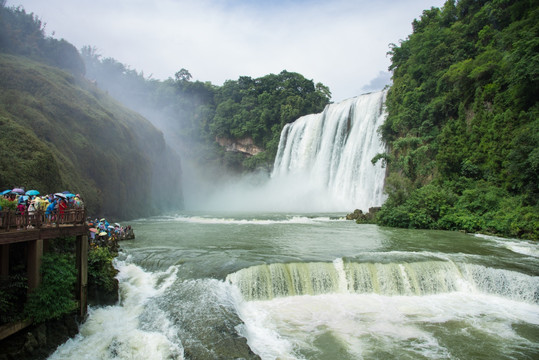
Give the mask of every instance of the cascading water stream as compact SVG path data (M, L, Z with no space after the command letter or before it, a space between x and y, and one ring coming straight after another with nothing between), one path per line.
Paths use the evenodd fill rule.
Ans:
M383 190L385 171L381 164L373 165L371 161L374 156L385 151L385 147L378 134L377 130L385 120L384 102L386 97L386 91L362 95L336 104L328 105L322 113L303 116L294 122L285 126L282 132L271 179L276 182L290 179L295 189L305 195L324 199L324 203L327 208L318 210L345 210L358 208L367 211L369 207L380 206L384 200Z
M280 297L303 295L339 294L377 294L387 296L420 296L460 291L485 293L534 304L539 304L539 278L506 270L489 268L479 265L436 260L407 263L367 263L345 262L341 259L337 259L332 263L281 263L255 266L244 269L227 276L227 281L237 286L246 300L269 300Z

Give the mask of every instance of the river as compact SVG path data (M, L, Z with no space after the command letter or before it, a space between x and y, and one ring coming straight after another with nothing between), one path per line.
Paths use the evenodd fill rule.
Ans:
M343 214L229 213L188 213L132 221L137 240L122 242L122 251L116 262L120 284L120 303L114 306L90 308L88 320L80 326L80 334L60 347L50 358L57 359L315 359L539 359L539 251L537 243L454 232L407 230L357 224L342 219Z

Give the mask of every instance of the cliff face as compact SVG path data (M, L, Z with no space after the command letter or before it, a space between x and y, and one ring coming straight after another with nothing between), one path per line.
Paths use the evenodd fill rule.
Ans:
M240 152L249 156L254 156L265 150L255 145L253 139L250 137L246 137L238 139L233 139L225 137L217 137L216 140L220 146L225 148L225 151L230 152Z
M124 107L85 79L22 57L9 55L0 55L0 164L0 187L4 189L20 186L37 189L43 193L57 192L67 190L81 194L91 215L104 216L123 219L152 215L167 208L179 208L182 204L180 177L181 170L178 156L167 147L162 133L140 115Z

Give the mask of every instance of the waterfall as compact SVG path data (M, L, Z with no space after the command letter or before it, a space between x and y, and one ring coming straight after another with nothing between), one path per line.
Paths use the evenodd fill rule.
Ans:
M486 293L535 304L539 303L539 277L501 269L496 269L478 265L434 260L405 263L367 263L345 262L340 258L331 263L320 262L306 263L282 263L258 265L240 270L227 276L227 281L238 287L245 300L267 300L280 297L337 293L352 294L365 294L372 293L388 296L419 296L459 291Z
M272 174L272 180L292 179L299 191L307 197L318 197L324 205L322 210L352 210L357 208L366 211L371 207L381 205L385 199L383 192L385 171L380 163L373 165L370 160L377 154L385 151L385 147L378 135L377 130L384 122L386 115L384 108L386 91L362 95L336 104L329 104L322 113L303 116L283 128Z

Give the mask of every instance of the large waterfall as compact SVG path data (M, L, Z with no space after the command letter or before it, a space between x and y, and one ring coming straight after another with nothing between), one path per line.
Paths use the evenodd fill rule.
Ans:
M376 131L383 123L386 117L384 106L386 91L362 95L336 104L329 104L322 113L303 116L283 128L271 178L267 181L266 174L247 176L238 181L223 183L221 188L207 199L198 203L201 209L236 211L326 212L350 212L357 208L367 212L370 207L381 206L385 198L383 191L385 171L380 162L373 166L371 160L379 153L385 152L385 147Z
M380 139L377 130L385 119L384 103L387 92L383 91L363 95L335 104L328 105L322 113L304 116L283 128L272 176L273 181L282 181L294 187L303 195L298 197L298 202L310 197L318 199L314 204L315 210L352 210L357 208L366 211L369 207L380 206L384 200L383 190L385 171L380 163L373 165L371 159L377 154L385 151L384 145ZM287 183L282 179L288 179Z

